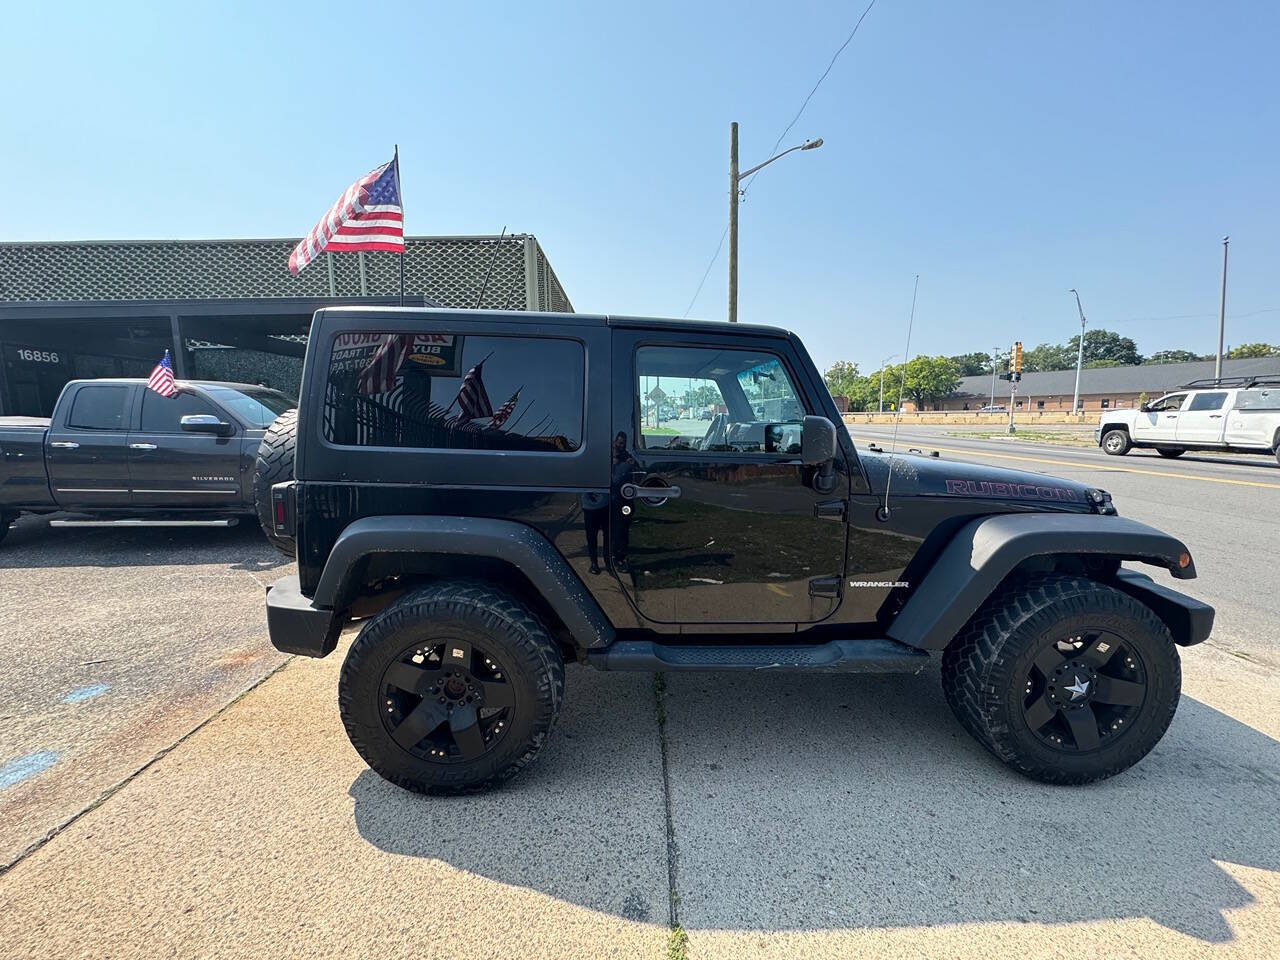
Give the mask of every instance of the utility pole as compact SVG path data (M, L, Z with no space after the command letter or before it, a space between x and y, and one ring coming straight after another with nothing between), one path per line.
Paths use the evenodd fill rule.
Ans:
M728 286L728 319L731 323L737 321L738 290L738 243L739 169L738 122L731 122L731 133L729 181L729 215Z
M1080 387L1086 319L1082 309L1078 292L1073 288L1069 291L1075 295L1077 303L1081 326L1081 330L1078 351L1077 366L1072 411L1073 415L1079 412L1079 403Z
M761 163L739 173L738 122L731 122L730 166L729 177L729 247L728 260L729 268L728 322L737 322L738 288L738 211L741 192L740 182L783 156L798 150L805 151L812 150L822 146L822 138L808 140L780 152Z
M1225 303L1227 284L1227 275L1229 236L1224 236L1222 241L1223 247L1223 262L1220 307L1220 319L1217 351L1215 359L1215 379L1220 378L1224 351L1225 317Z
M884 386L884 374L885 366L889 360L896 358L898 354L893 354L883 359L881 365L879 379L879 389L880 393L879 406L879 412L883 414L884 394L883 388Z
M997 369L997 365L1000 347L993 348L992 357L992 380L991 397L989 406L994 408L995 404Z

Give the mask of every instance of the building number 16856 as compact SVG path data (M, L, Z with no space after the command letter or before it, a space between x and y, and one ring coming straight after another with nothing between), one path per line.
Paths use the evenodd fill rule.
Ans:
M52 351L35 350L27 348L20 348L16 351L19 358L26 361L31 362L60 363L59 353Z

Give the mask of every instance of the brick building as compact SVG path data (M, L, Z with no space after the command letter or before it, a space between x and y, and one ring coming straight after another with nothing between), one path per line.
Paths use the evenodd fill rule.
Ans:
M1121 408L1136 408L1143 393L1150 399L1154 399L1190 381L1214 377L1214 361L1198 361L1185 363L1161 364L1085 369L1081 371L1080 393L1083 409L1088 412ZM1071 411L1076 371L1071 370L1025 373L1016 393L1015 409L1027 411ZM992 401L992 377L987 375L963 378L955 393L937 406L945 411L978 410ZM1280 375L1280 357L1231 360L1223 361L1222 376ZM1010 383L998 378L995 382L995 403L1008 409L1010 398Z

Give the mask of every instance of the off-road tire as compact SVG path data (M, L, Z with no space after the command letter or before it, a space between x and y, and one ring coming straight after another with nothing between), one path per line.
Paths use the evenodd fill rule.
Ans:
M1175 713L1180 694L1181 677L1180 660L1167 627L1148 607L1112 587L1085 578L1055 574L1038 576L1010 584L988 600L943 652L942 681L946 697L959 722L998 759L1030 778L1053 784L1084 784L1114 776L1143 758L1163 736ZM1072 754L1050 748L1030 730L1023 714L1024 676L1046 640L1069 636L1083 625L1105 626L1139 648L1146 668L1146 696L1129 728L1092 751Z
M1161 447L1157 449L1158 454L1167 458L1176 458L1181 456L1187 452L1185 448L1179 448Z
M340 675L338 700L341 717L352 744L370 767L387 781L414 792L449 795L482 791L506 781L532 763L554 727L564 696L564 668L561 651L538 616L520 601L488 583L469 581L442 581L408 594L367 622L349 650ZM395 742L382 720L384 671L408 646L442 639L459 639L488 650L507 663L507 679L514 685L515 705L507 732L495 746L474 759L439 764L416 756Z
M297 409L283 412L268 428L259 446L256 459L253 489L255 511L261 527L268 541L287 557L295 557L297 544L292 536L275 533L271 497L272 485L293 479L296 443Z
M1117 429L1107 431L1103 436L1101 442L1102 449L1109 455L1122 456L1128 453L1132 446L1131 439L1127 431Z

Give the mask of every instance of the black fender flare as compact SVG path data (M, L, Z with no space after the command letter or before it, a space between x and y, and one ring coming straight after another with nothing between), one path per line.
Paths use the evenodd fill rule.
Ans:
M888 628L888 637L922 649L939 650L945 647L1011 571L1028 558L1052 555L1092 555L1139 561L1165 567L1178 579L1194 579L1196 570L1185 545L1177 539L1134 520L1109 515L1028 513L991 516L968 522L944 548Z
M438 516L383 516L362 518L348 525L336 540L318 582L313 599L314 606L342 611L352 600L358 585L352 580L362 560L377 553L439 554L492 558L509 563L520 571L559 616L578 646L590 649L609 645L615 638L614 630L601 608L563 557L543 534L528 526L509 520Z

